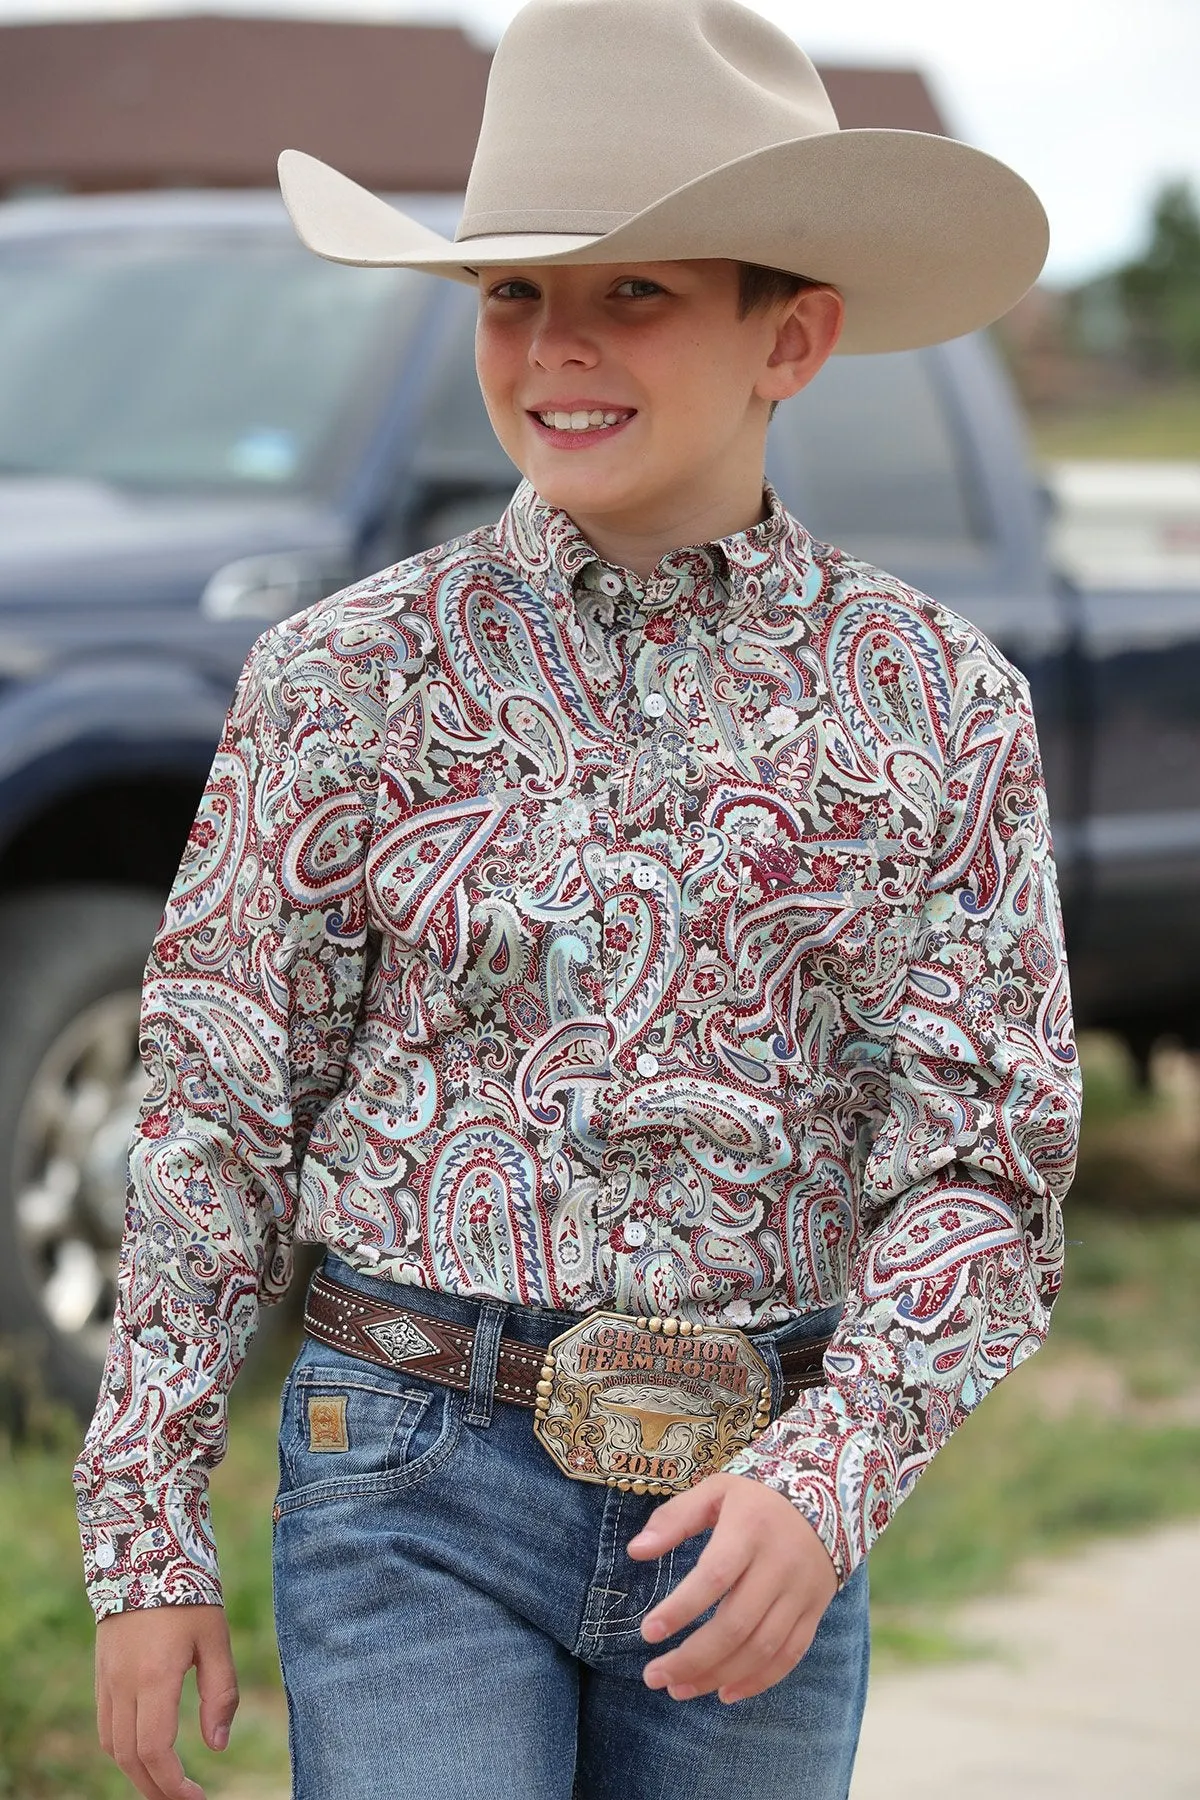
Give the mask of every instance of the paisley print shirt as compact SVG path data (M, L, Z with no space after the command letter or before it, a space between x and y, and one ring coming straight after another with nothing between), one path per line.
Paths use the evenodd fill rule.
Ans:
M1042 776L1025 681L975 628L896 579L812 538L767 489L768 518L750 531L666 556L646 581L602 562L572 522L522 485L501 521L379 573L265 633L250 654L146 971L142 1048L153 1082L134 1137L116 1313L102 1389L75 1471L87 1577L95 1612L221 1599L206 1490L225 1443L226 1399L259 1315L288 1285L294 1239L324 1242L355 1266L403 1283L575 1312L602 1307L753 1327L845 1301L823 1380L727 1465L785 1494L815 1526L844 1581L958 1421L1043 1339L1061 1268L1061 1199L1073 1171L1080 1088Z

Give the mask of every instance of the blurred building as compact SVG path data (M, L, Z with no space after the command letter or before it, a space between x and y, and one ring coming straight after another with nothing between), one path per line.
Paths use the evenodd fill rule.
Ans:
M456 27L200 15L0 26L0 197L39 191L120 190L168 186L274 186L276 154L289 144L326 159L371 188L454 191L466 182L483 102L491 54ZM887 127L937 132L946 130L925 81L916 70L833 67L821 70L842 127Z

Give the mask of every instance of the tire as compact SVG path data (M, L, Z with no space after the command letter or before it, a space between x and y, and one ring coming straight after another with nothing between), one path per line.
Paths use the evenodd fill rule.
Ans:
M147 1081L137 1050L144 966L162 913L162 901L142 889L82 884L27 891L0 903L0 1341L0 1413L20 1417L39 1392L68 1405L85 1425L94 1410L114 1308L117 1261L124 1224L129 1143ZM321 1260L323 1245L296 1243L292 1281L281 1303L262 1309L245 1367L273 1380L299 1347L306 1281Z
M19 1375L70 1406L83 1421L93 1411L114 1304L117 1257L123 1228L128 1144L146 1082L137 1050L140 992L145 963L162 911L160 899L137 889L81 885L25 891L0 904L0 1334L15 1342Z

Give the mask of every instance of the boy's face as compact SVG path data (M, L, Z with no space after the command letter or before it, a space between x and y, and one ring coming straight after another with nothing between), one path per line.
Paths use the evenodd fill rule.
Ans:
M815 289L739 319L739 270L735 261L712 260L485 269L480 272L476 356L480 382L491 422L505 450L546 502L565 509L579 523L650 535L714 515L735 496L761 493L764 442L771 401L787 397L811 379L831 351L841 326L842 300L831 288Z

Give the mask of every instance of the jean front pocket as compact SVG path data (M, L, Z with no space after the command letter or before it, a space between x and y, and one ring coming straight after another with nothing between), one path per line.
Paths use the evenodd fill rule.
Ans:
M287 1386L281 1420L279 1509L402 1488L414 1484L448 1455L458 1434L462 1397L449 1388L387 1371L310 1341Z

